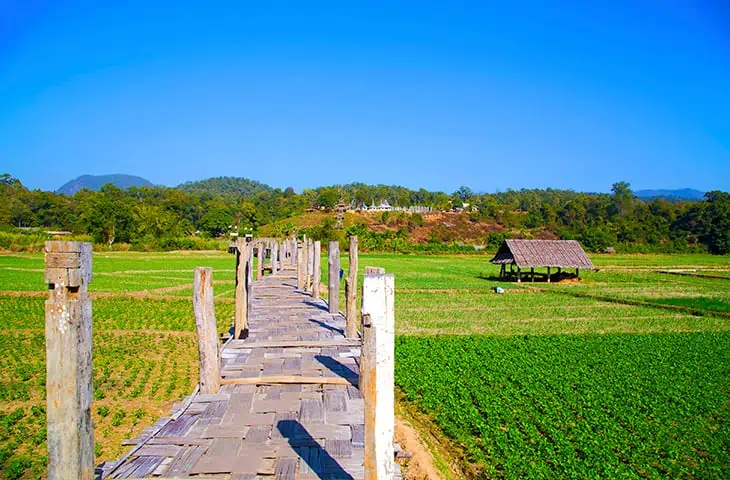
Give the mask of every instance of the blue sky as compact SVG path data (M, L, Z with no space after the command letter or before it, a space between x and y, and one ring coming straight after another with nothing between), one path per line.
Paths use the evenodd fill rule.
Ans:
M243 176L281 187L305 188L356 181L452 191L464 184L478 191L548 187L607 192L614 181L628 180L634 188L730 189L730 6L725 0L573 2L476 2L294 2L76 1L0 0L0 167L33 188L54 189L79 174L129 173L166 185L221 175Z

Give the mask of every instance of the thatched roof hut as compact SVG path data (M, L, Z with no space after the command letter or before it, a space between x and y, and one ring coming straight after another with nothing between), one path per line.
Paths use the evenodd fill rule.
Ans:
M534 282L534 268L548 267L547 281L550 281L550 268L557 268L559 272L562 268L575 268L577 276L580 269L594 269L595 267L578 242L574 240L532 240L510 239L503 243L494 257L490 261L491 263L501 265L500 276L506 276L506 270L505 265L510 265L510 272L513 265L517 266L517 281L521 279L520 271L525 268L530 268Z

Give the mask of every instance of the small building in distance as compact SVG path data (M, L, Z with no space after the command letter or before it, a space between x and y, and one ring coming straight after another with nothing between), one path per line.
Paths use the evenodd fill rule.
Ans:
M501 266L500 271L500 277L521 282L524 270L528 269L531 281L535 281L535 268L547 268L547 274L536 273L547 281L551 282L551 269L556 267L557 273L561 278L565 275L562 269L576 268L575 276L579 279L580 269L596 269L577 241L573 240L535 240L507 239L501 246L490 262ZM506 270L509 264L509 271Z

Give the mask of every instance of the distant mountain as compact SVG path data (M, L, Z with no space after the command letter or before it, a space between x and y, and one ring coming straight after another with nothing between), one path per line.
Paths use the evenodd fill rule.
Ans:
M110 183L121 189L126 189L131 187L154 186L151 182L143 178L136 176L121 174L111 174L109 175L82 175L66 183L57 190L57 193L68 195L73 195L81 189L86 188L93 191L97 191L104 185Z
M180 190L189 193L207 193L225 196L244 197L250 197L261 192L269 192L274 190L268 185L250 179L239 177L216 177L203 180L183 183L177 187Z
M642 199L649 200L657 198L664 198L670 200L700 200L704 199L705 192L689 188L682 189L656 189L640 190L633 192L636 196Z

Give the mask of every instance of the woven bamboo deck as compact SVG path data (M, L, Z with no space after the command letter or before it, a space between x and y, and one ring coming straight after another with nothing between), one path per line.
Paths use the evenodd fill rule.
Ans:
M169 417L162 418L131 442L135 447L118 461L105 463L101 470L105 478L190 477L237 479L275 478L280 479L363 479L364 401L357 387L360 345L343 337L345 320L342 315L328 313L326 303L296 289L296 278L289 269L254 282L254 297L249 339L229 341L222 351L222 382L252 382L247 384L224 384L216 395L194 394L175 408ZM272 379L295 383L269 383ZM300 383L291 377L299 377L306 383Z

